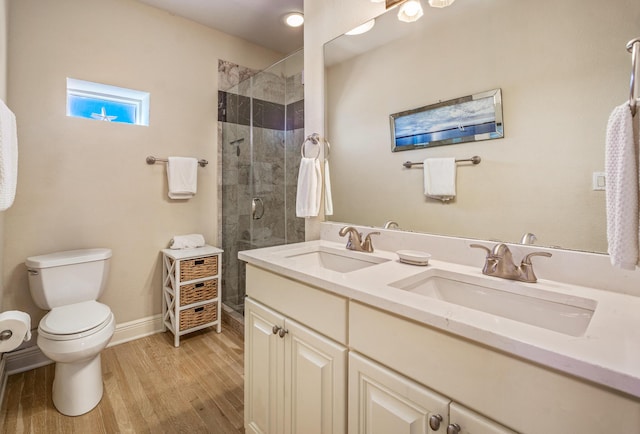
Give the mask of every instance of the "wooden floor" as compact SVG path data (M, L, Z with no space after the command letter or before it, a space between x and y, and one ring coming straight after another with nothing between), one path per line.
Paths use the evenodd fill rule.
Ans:
M243 433L243 342L240 333L227 328L220 335L214 331L198 332L182 337L180 347L174 348L171 332L162 333L105 349L102 353L102 365L104 385L104 395L99 405L87 414L76 417L63 416L54 409L51 396L54 368L54 364L9 377L3 405L0 411L0 433L80 433L84 434L103 433Z

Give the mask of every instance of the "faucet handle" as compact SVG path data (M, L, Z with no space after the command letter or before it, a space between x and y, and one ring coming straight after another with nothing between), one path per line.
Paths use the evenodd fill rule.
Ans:
M365 251L370 253L374 251L371 238L372 235L380 235L380 232L375 231L377 232L372 232L368 233L362 242L362 249Z
M470 247L473 248L478 248L483 249L487 252L487 256L491 255L491 249L483 245L477 244L470 244Z
M520 266L521 272L521 280L525 282L532 283L537 282L537 277L534 272L533 265L531 261L531 257L536 256L552 257L552 254L547 252L533 252L526 255L523 259Z
M528 254L523 258L522 262L523 266L525 264L531 264L531 257L536 256L552 257L552 254L547 252L533 252L529 254Z

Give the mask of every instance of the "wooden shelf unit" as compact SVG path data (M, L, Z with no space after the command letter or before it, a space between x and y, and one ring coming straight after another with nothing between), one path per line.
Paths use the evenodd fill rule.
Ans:
M221 333L221 317L222 289L221 284L222 250L211 245L197 248L176 250L170 249L163 249L163 282L162 291L163 327L165 332L168 328L174 335L174 346L179 347L180 336L202 329L215 326L217 332Z

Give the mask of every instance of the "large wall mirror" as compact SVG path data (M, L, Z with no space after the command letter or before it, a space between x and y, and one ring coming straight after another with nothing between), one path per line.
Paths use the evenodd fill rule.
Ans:
M604 171L604 140L607 121L612 109L628 99L631 58L624 45L631 39L640 36L640 3L636 0L543 0L535 2L520 0L459 0L444 10L426 7L424 16L415 23L399 22L394 8L377 18L373 30L360 36L342 36L325 44L326 100L326 135L332 146L330 162L333 189L334 213L330 220L382 227L386 220L397 220L401 229L517 243L525 232L535 233L539 245L599 252L606 252L605 192L593 188L593 173ZM501 89L505 130L503 139L464 143L392 153L389 144L389 115L462 95L469 95L489 89ZM421 161L429 157L470 158L476 154L483 159L480 165L460 164L457 169L457 199L445 204L424 197L422 168L403 168L403 161Z

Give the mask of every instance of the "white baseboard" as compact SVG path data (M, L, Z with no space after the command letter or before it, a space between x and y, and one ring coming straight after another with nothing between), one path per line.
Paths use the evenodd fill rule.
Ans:
M109 347L145 337L163 331L162 313L152 316L124 323L117 324L114 334L108 346Z
M37 340L37 329L33 334L31 341L34 345L2 354L0 352L0 404L4 399L4 394L8 376L14 374L23 372L53 363L53 362L44 355L36 344ZM109 347L131 341L163 331L162 315L158 314L153 316L116 325L115 332L108 346Z

